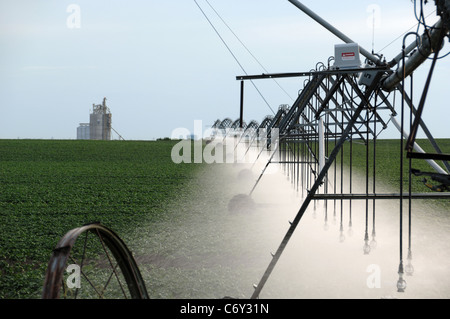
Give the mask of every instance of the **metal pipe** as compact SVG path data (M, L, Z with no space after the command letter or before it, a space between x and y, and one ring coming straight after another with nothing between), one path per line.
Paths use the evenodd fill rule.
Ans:
M411 43L410 44L409 46L405 48L405 55L407 55L419 46L420 46L424 39L424 36L426 36L426 34L423 34L421 37L417 36L416 40ZM388 61L388 66L392 68L393 67L399 63L402 60L403 52L401 52L389 62Z
M420 45L416 45L417 50L413 53L405 63L399 67L396 71L383 81L382 89L389 92L396 88L398 84L402 81L404 77L407 77L415 70L434 52L436 47L440 42L442 38L442 35L447 33L442 31L443 26L443 22L441 18L431 29L429 36L424 33L420 39L420 41L417 40L410 45L408 49L419 41ZM401 61L402 55L407 53L406 48L404 53L403 52L388 64L391 66L391 62L394 65Z
M430 36L425 34L419 39L417 39L406 48L404 53L408 54L416 48L418 49L408 60L405 64L406 66L406 77L408 76L424 62L433 51L433 49L439 41L443 26L443 22L441 18L431 29ZM333 26L297 0L287 0L291 3L346 43L356 43L354 41ZM403 66L398 68L398 70L384 80L382 88L387 91L392 91L403 78L404 73ZM360 53L378 66L384 65L379 58L360 46ZM403 55L403 51L387 64L391 67L397 65ZM432 40L430 45L429 37Z
M287 0L290 2L309 16L314 20L320 24L335 35L346 43L355 43L355 42L333 26L315 13L297 0ZM360 53L368 59L373 62L377 65L381 65L382 64L380 59L368 51L361 47L360 48Z

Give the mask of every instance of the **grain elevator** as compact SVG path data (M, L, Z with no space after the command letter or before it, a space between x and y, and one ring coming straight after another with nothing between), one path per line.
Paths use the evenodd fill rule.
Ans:
M90 123L80 123L80 125L77 129L77 139L104 140L111 140L112 120L112 115L109 109L106 104L106 98L104 98L102 104L93 104L92 111L90 115Z

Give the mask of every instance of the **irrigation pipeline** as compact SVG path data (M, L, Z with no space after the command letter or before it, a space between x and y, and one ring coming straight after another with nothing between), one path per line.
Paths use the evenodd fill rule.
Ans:
M410 32L404 36L402 53L387 63L378 56L360 47L359 51L367 58L365 65L369 68L346 69L329 67L333 58L328 59L328 68L323 64L316 64L316 70L307 72L249 75L235 77L241 82L240 123L243 123L243 97L244 81L260 79L268 79L298 77L308 77L297 99L288 109L281 107L266 130L277 129L280 137L280 158L278 162L284 167L297 189L306 190L307 194L299 210L261 279L255 288L252 298L258 298L264 286L306 210L312 201L325 200L325 210L329 200L334 200L334 213L336 213L336 201L350 200L350 207L352 200L366 200L366 229L364 254L371 253L368 241L369 200L373 201L373 221L375 225L375 202L379 199L399 199L400 234L399 239L400 251L399 278L397 284L398 292L405 292L406 282L403 278L404 272L412 274L411 255L411 211L412 199L450 198L450 167L449 163L450 155L444 154L421 117L431 78L444 37L448 36L449 26L449 1L436 1L437 12L441 19L432 27L427 27L422 11L419 23L426 28L422 36ZM379 194L376 190L377 137L387 126L392 121L400 132L400 173L399 193ZM353 193L352 185L353 143L361 142L365 147L365 193ZM413 104L413 72L434 52L433 61L418 109ZM288 0L295 6L346 43L353 44L352 40L309 9L297 0ZM403 198L409 198L409 219L408 266L403 266ZM425 153L415 141L416 133L420 126L436 153ZM424 186L435 192L412 193L412 175L429 177L423 179ZM409 160L408 175L408 193L403 193L404 175L403 167L404 139L407 139L406 153ZM421 172L412 167L412 159L426 160L434 172ZM343 175L344 149L345 144L349 144L350 178ZM395 96L400 91L401 117L400 124L396 121ZM410 124L409 133L405 132L405 104L409 107ZM416 40L406 47L405 40L409 34L415 34ZM405 84L407 77L411 77L411 86L410 97L406 92ZM350 191L346 195L343 190L344 178L349 182ZM262 172L250 194L254 191L264 172ZM330 169L333 169L332 180L328 176ZM372 193L368 192L372 178ZM399 65L396 71L391 70L395 65ZM340 167L336 166L340 154ZM438 165L435 161L441 161L443 166ZM371 235L375 236L375 226ZM371 177L370 168L370 164L373 168ZM272 157L266 166L272 163ZM387 97L382 91L388 92Z
M251 191L250 196L255 191L264 174L264 170L270 165L281 165L295 188L305 196L301 206L262 277L259 283L254 286L253 298L258 298L284 250L310 204L320 200L325 202L324 209L328 210L330 200L334 215L336 215L337 205L349 200L350 212L352 200L366 200L366 230L364 254L370 253L368 227L370 200L372 205L374 227L372 232L373 242L375 235L375 212L377 200L400 200L400 216L402 216L402 199L407 197L411 201L417 199L450 199L450 184L448 172L441 168L448 166L445 156L422 119L417 121L426 133L429 142L444 159L441 166L432 159L427 159L432 172L421 172L412 168L410 160L408 181L411 186L411 179L420 176L429 177L424 180L424 192L413 193L410 185L408 192L403 192L403 181L397 193L377 193L376 170L378 137L391 123L398 124L396 106L399 102L409 107L411 116L417 112L413 104L413 90L408 94L404 85L400 85L386 95L382 88L383 80L392 73L388 67L380 67L340 70L331 68L325 69L322 63L316 71L284 74L267 74L251 76L237 76L237 80L244 81L256 78L260 79L285 76L308 77L296 101L290 106L282 105L269 123L265 120L264 132L279 131L279 141L272 141L269 133L261 143L264 134L258 134L258 127L253 120L253 127L234 129L231 121L216 121L213 129L226 131L228 136L238 136L240 144L249 149L263 144L267 151L272 143L277 145L278 159L270 158ZM359 192L352 185L355 150L358 143L364 147L365 175L365 192ZM398 291L404 290L402 255L399 276ZM373 81L362 83L360 78L368 72L373 76ZM401 140L408 138L403 123L401 134ZM424 150L415 143L416 150ZM344 185L348 185L349 191L344 191ZM409 253L411 257L411 242L409 241ZM344 169L344 161L350 164ZM400 93L400 101L395 97Z
M372 201L373 219L372 241L375 241L375 216L376 200L398 200L400 209L400 260L397 287L399 292L405 291L406 285L403 274L412 274L411 207L413 199L450 199L450 155L444 154L421 117L429 84L438 56L443 37L448 36L449 16L443 9L444 1L436 1L442 19L432 27L426 28L426 32L407 47L403 46L402 54L387 63L381 61L380 57L360 48L360 52L367 58L364 68L336 68L329 66L333 58L328 59L328 64L318 63L315 70L306 72L248 75L243 68L245 75L236 77L241 83L240 118L234 121L229 118L219 119L212 125L212 139L218 139L222 143L233 137L235 143L247 148L245 155L252 148L259 148L256 162L265 150L279 155L276 161L272 155L251 191L249 197L257 190L258 183L264 176L265 169L270 165L281 165L297 191L302 191L303 202L262 277L252 295L252 299L259 298L262 290L310 204L320 200L325 202L325 217L327 213L329 200L333 202L333 214L336 215L338 201L342 202L348 199L351 218L351 203L355 200L365 200L365 214L366 224L363 253L370 254L368 227L369 219L369 201ZM70 255L75 242L82 233L94 232L103 247L107 246L118 263L111 267L111 278L119 268L128 286L131 298L149 298L138 269L130 253L122 241L111 231L97 224L90 224L74 230L61 239L50 260L43 294L43 298L58 298L61 288L62 271ZM303 87L292 105L280 105L278 112L265 117L260 125L255 120L245 125L243 98L245 81L249 81L255 86L253 81L262 79L291 78L306 77ZM399 191L395 193L377 193L376 166L378 162L378 137L388 126L392 122L400 131L400 154L395 154L403 168L403 140L407 140L407 155L409 162L407 178L403 177L403 169L399 172L400 180ZM412 75L415 69L423 63L433 51L435 55L418 110L413 103ZM364 147L365 173L365 183L364 192L358 191L352 184L355 151L357 143ZM409 198L408 263L404 268L402 251L403 247L402 237L403 198ZM350 39L296 0L288 0L345 42L352 43ZM436 153L427 153L415 142L415 134L420 127ZM429 192L412 193L411 180L418 177L423 178L423 187ZM412 160L426 160L431 169L425 172L412 168ZM404 107L409 107L410 121L409 133L405 131ZM402 104L400 124L396 121L398 103ZM406 77L411 77L411 91L406 93ZM409 184L407 193L403 191L404 180ZM391 69L402 61L396 72ZM348 169L344 169L344 160L349 162ZM344 183L348 185L349 191L344 193ZM423 25L427 27L421 14Z

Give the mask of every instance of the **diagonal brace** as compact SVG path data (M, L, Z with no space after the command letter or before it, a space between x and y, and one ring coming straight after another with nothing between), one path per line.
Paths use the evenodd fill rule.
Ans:
M367 90L362 100L347 126L341 137L329 157L304 201L294 220L290 223L291 225L271 261L262 278L256 287L250 299L254 299L258 298L261 291L264 286L282 254L289 241L315 194L332 164L336 158L342 146L345 142L349 134L352 127L367 104L371 95L375 90L378 87L382 73L378 72L371 86Z

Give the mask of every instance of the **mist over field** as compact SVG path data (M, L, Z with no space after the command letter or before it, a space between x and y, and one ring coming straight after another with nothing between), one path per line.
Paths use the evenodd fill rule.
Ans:
M136 250L149 290L155 298L222 298L226 296L237 298L249 298L253 292L253 285L258 283L285 234L301 205L306 192L296 188L292 180L293 176L279 164L270 164L252 194L254 211L231 212L227 209L230 201L238 194L245 195L249 193L266 164L267 158L261 158L256 165L250 163L205 165L186 190L186 196L173 205L172 213L179 218L169 220L147 234L145 226L137 230L138 237L142 240L130 243ZM450 222L445 205L439 208L424 201L414 201L412 216L412 246L414 272L413 276L405 276L407 287L404 293L397 293L399 257L399 204L397 200L376 201L375 228L375 243L367 256L363 252L366 222L364 200L353 200L351 217L347 200L342 204L337 200L335 211L333 201L329 201L326 209L323 200L311 203L260 295L263 298L449 298L450 288L444 280L450 273L447 266L450 256L450 245L447 240ZM404 213L403 244L403 258L406 266L408 230L408 216ZM365 179L362 175L354 177L353 188L355 193L364 193ZM369 201L368 232L372 243L373 225L372 201ZM391 187L381 185L386 191Z

